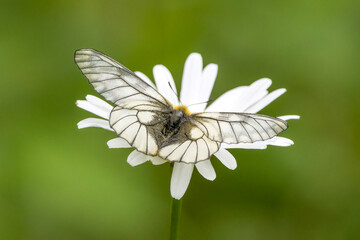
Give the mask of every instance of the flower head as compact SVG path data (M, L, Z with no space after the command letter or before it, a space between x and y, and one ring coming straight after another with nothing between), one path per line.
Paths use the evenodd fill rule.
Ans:
M197 53L190 54L185 63L179 100L174 80L169 70L164 65L156 65L153 69L155 84L144 74L140 72L134 72L143 80L156 89L174 106L185 105L190 112L233 112L256 113L265 107L285 92L285 89L279 89L269 93L267 90L272 83L270 79L266 78L259 79L249 86L243 86L230 90L222 95L206 108L217 74L218 68L217 64L210 64L203 68L203 63L201 55ZM216 174L210 159L193 164L188 164L180 162L175 162L171 179L171 194L173 198L179 199L183 196L189 184L192 174L195 165L199 173L205 178L212 181L216 178ZM109 119L111 111L114 107L101 99L91 95L87 95L85 100L80 100L76 102L77 106L94 114L101 118L88 118L83 120L78 123L78 128L99 127L110 131L114 131L109 125ZM237 165L236 161L232 154L225 149L231 148L264 149L269 145L282 146L289 146L293 144L293 141L287 138L276 136L268 140L249 143L228 144L222 143L220 149L214 154L228 169L235 169ZM155 165L169 162L157 156L149 156L134 149L129 155L127 161L133 167L148 161ZM109 148L131 148L128 142L121 138L117 137L107 142ZM283 120L296 119L300 119L296 114L277 117Z

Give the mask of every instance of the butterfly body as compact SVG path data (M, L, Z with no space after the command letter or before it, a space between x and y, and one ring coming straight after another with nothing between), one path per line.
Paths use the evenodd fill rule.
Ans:
M169 112L161 114L159 118L154 118L153 122L148 125L153 127L148 129L149 134L155 139L157 145L160 149L173 144L178 144L184 141L184 139L187 139L187 135L192 128L195 127L191 123L191 117L182 109L172 108Z
M75 62L97 92L107 100L116 105L111 112L109 120L110 127L115 131L117 135L125 140L138 151L151 156L157 156L168 161L189 163L194 164L208 159L219 150L222 143L230 144L249 143L270 139L287 129L287 123L278 118L258 114L242 113L210 112L190 113L186 106L174 106L153 87L130 70L109 57L93 49L80 49L75 52Z
M178 133L184 122L188 121L188 117L186 113L181 109L176 109L172 110L168 119L169 120L167 120L162 132L165 138L169 137L170 136L175 135Z

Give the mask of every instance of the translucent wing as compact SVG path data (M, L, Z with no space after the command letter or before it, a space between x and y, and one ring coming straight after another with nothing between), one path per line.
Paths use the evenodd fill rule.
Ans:
M161 158L176 162L180 162L196 164L196 163L201 161L208 160L214 153L218 151L220 147L220 143L209 139L199 128L187 121L184 125L181 131L176 135L178 135L175 140L165 144L160 148L158 154Z
M117 105L130 108L140 104L146 104L146 107L160 110L164 107L168 107L169 105L168 101L151 86L137 76L127 68L109 57L93 49L80 49L75 52L75 62L97 92L107 100Z
M215 113L206 112L202 113L191 114L192 122L203 131L208 138L215 141L231 144L242 143L252 143L258 141L263 141L271 138L286 130L287 128L287 123L281 119L258 114L236 113Z
M118 136L123 138L132 146L139 151L147 155L156 156L159 148L157 138L157 131L161 132L161 125L163 121L161 112L144 110L141 109L146 105L142 105L129 109L118 106L113 109L110 116L110 125L117 134Z

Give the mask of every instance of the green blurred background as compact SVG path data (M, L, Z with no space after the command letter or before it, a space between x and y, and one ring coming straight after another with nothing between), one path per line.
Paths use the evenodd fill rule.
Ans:
M289 91L260 113L272 115L300 114L302 120L291 120L289 130L282 135L293 139L296 145L286 148L270 147L266 150L230 150L237 158L238 166L235 171L227 170L215 157L212 161L218 176L214 182L207 181L195 171L188 190L184 197L181 224L180 239L360 239L360 200L359 123L360 1L324 1L316 0L288 1L85 1L60 1L22 1L2 2L0 9L0 120L0 239L53 240L91 239L167 239L169 231L170 193L170 172L168 164L156 167L148 163L134 168L125 163L130 150L108 149L105 142L114 137L113 133L96 128L77 130L76 122L93 115L75 107L75 101L95 92L74 64L73 57L74 50L80 48L93 48L104 52L134 70L139 70L152 77L152 66L161 63L170 69L179 88L185 59L191 51L201 52L206 64L213 62L219 64L219 73L211 98L216 98L229 89L242 85L247 85L262 77L270 77L273 81L270 91L284 86Z

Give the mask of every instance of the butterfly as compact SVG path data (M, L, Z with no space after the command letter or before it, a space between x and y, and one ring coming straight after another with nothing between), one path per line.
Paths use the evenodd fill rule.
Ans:
M126 67L102 53L92 49L80 49L75 52L75 62L83 74L98 93L115 105L110 114L109 122L110 126L120 138L124 139L139 152L152 156L157 156L171 162L181 162L195 164L208 159L219 150L222 143L230 144L249 143L271 139L288 128L287 123L281 119L259 114L224 112L208 112L190 113L186 106L174 106L153 87Z

